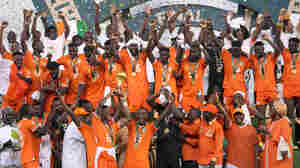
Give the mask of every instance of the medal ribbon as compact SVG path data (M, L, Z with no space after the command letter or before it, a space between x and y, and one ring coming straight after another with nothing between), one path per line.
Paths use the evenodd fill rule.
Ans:
M163 66L163 70L162 75L163 83L164 83L168 82L166 81L169 80L169 73L168 75L169 66L167 65L168 66Z
M239 66L241 63L240 59L238 58L236 62L233 60L235 60L233 56L232 59L232 64L233 78L237 77L236 76L237 71L239 67Z
M198 69L199 65L197 62L196 65L195 64L191 63L189 65L190 74L192 78L192 81L195 82L196 78L196 73ZM194 68L194 64L195 66Z
M75 66L79 63L79 59L78 61L79 58L74 58L71 62L71 63L73 70L74 73L77 74L77 67Z
M132 72L135 73L136 72L136 68L138 60L139 57L136 58L132 56L131 52L128 50L129 58L130 56L131 62Z
M262 77L263 81L265 78L265 69L266 61L266 57L264 57L262 62L260 58L259 61L259 66Z
M34 60L35 68L37 75L41 74L39 72L40 58L40 57L33 56L34 59L32 60Z
M298 58L299 54L300 53L295 53L297 54L293 54L291 55L292 67L293 70L296 70L296 62Z
M135 147L138 147L139 142L141 137L144 133L146 130L145 126L144 125L142 126L138 126L140 125L136 124L136 134L135 143ZM139 128L141 127L141 132Z
M107 130L112 142L113 145L114 143L114 138L113 133L113 129L110 125L110 124L105 123L104 125Z
M109 71L111 75L112 73L114 63L113 58L110 58L109 61Z
M95 68L92 66L90 66L90 71L92 78L93 82L94 81L98 78L97 77L96 74L97 76Z

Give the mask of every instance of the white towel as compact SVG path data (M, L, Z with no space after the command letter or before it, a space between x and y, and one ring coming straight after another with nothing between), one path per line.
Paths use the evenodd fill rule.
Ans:
M95 167L97 168L98 166L98 160L102 152L106 151L106 152L116 160L116 155L115 148L105 148L98 146L100 147L97 147L95 159L94 164L95 162Z
M280 140L277 150L277 160L282 160L284 159L281 153L282 152L283 152L287 151L288 153L288 158L291 158L291 153L289 147L289 145L282 136L280 136Z
M251 121L250 113L249 112L248 107L245 103L243 106L242 104L241 110L242 108L245 117L244 118L244 123L247 125L251 125L252 124Z
M104 92L104 97L106 97L111 91L109 86L106 86ZM109 98L105 101L104 105L109 107L110 105L111 107L111 98Z

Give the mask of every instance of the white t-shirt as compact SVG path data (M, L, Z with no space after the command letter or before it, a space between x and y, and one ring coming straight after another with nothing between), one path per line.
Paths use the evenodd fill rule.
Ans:
M39 154L40 160L41 166L42 164L41 168L50 168L51 166L51 147L50 136L48 135L44 135L46 136L42 136L42 143L40 145L40 152Z
M62 163L62 168L87 168L87 162L86 153L85 142L78 128L73 121L68 127L65 133L63 143Z
M53 56L51 61L55 61L59 58L64 55L65 38L65 36L64 32L61 36L57 37L57 39L56 40L52 40L47 37L43 38L42 40L44 44L45 48L45 52L48 54L52 54L52 56Z
M2 56L0 55L1 56L0 59L0 82L1 80L0 85L0 93L1 95L5 95L8 89L10 80L9 78L10 74L10 68L13 63L12 61L6 59L2 59Z

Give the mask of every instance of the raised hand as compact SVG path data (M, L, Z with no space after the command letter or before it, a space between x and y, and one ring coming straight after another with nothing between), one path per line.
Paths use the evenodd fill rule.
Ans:
M3 21L1 24L1 28L0 26L1 30L4 30L6 27L7 29L8 23L7 21Z
M100 5L99 4L95 2L94 5L96 11L99 11L100 9Z
M117 12L117 8L116 8L115 4L112 4L111 10L111 14L115 14Z
M151 13L151 7L149 6L145 8L145 12L147 16L148 14L148 17Z

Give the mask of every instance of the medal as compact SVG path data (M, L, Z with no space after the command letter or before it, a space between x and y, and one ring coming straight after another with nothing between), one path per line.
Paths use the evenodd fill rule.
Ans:
M294 76L297 72L296 68L297 66L296 62L298 58L299 54L297 53L298 54L293 54L291 57L292 61L291 59L292 65L291 64L292 72L291 70L292 74L294 74Z
M165 128L164 131L165 134L168 134L170 132L169 128Z

